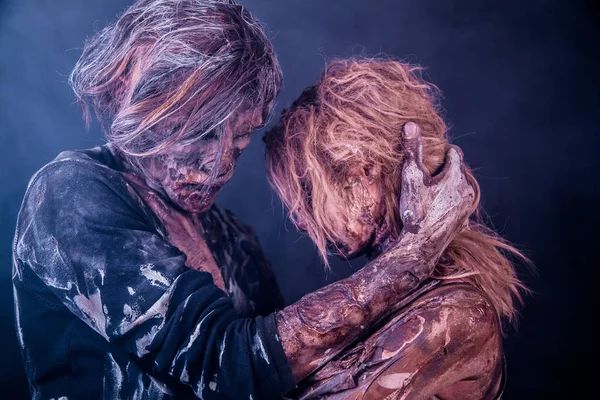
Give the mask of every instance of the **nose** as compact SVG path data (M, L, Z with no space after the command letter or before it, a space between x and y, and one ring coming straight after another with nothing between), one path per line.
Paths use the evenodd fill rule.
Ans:
M239 157L244 149L248 146L250 142L249 138L247 139L242 139L234 140L233 142L227 143L223 149L223 158L231 158L235 162Z
M226 174L232 169L234 168L237 161L243 150L236 146L234 146L229 152L223 155L221 162L221 168L222 174Z
M246 135L239 137L234 141L234 145L233 147L238 149L241 151L245 149L250 144L251 140L251 134L246 134Z
M303 219L299 217L297 213L292 213L291 215L290 213L290 218L296 226L300 231L307 231L307 226Z

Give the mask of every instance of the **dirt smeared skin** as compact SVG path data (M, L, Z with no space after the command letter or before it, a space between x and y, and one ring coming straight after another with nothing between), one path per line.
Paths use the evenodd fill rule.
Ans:
M393 306L397 311L388 318L387 322L362 342L349 347L304 381L290 397L302 399L428 399L435 395L444 399L493 399L498 394L502 368L501 337L495 310L477 289L464 283L441 284L434 280Z
M464 225L473 208L474 191L467 181L459 151L454 146L448 151L444 168L438 175L431 177L423 170L421 137L417 125L409 122L404 130L404 146L406 158L402 174L402 189L400 209L404 225L399 238L388 250L352 276L307 295L296 303L279 312L276 317L281 341L295 378L299 381L334 357L347 346L372 329L378 321L390 314L390 306L409 294L430 276L440 256L455 235Z
M203 237L204 233L204 229L197 214L192 214L177 210L162 199L158 192L153 191L145 185L143 181L134 175L126 173L122 173L126 180L130 183L132 188L140 198L143 201L151 207L158 219L167 231L169 241L187 256L186 262L186 266L193 269L210 273L212 275L214 283L221 289L225 291L225 285L220 270L215 261Z
M403 218L403 229L397 240L383 253L354 275L309 294L276 314L278 333L294 377L298 382L333 359L350 345L372 333L379 323L397 310L399 301L414 292L431 275L440 256L455 235L464 225L473 208L474 191L467 181L459 150L453 146L448 152L444 169L433 178L423 171L421 137L416 124L408 124L405 128L405 163L402 175L402 193L400 203L400 211ZM192 260L197 260L200 268L207 270L215 277L220 275L211 271L203 254L209 254L191 217L166 204L158 194L142 187L138 192L154 211L168 232L170 240ZM344 380L348 376L355 380L355 375L333 374L338 378L327 385L331 393L352 387ZM391 336L391 349L403 336ZM426 317L426 321L436 316L433 309ZM321 372L310 378L319 380ZM430 356L437 354L433 351L426 354ZM373 335L373 342L379 336ZM410 325L403 328L410 330Z

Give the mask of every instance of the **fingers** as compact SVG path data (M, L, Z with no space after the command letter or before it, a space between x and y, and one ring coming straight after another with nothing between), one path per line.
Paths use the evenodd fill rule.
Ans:
M405 209L402 214L401 217L403 225L403 229L408 232L417 233L419 229L419 223L421 219L416 217L414 211L410 209Z
M431 178L431 184L436 184L440 182L440 181L449 177L457 177L464 173L464 166L462 150L458 146L454 145L450 145L449 149L446 153L444 164L442 170L438 174Z
M404 162L402 172L402 187L420 187L424 182L424 178L426 175L423 168L422 159L422 140L419 126L411 121L403 126L403 136Z
M451 145L446 154L445 162L442 171L431 179L431 186L442 186L452 187L465 204L470 202L476 206L474 202L476 196L475 191L467 173L463 158L462 150L457 145ZM474 211L473 207L471 207L470 212Z
M423 216L420 204L423 193L425 173L423 169L422 158L422 140L420 130L417 124L410 122L403 126L403 147L405 160L402 171L402 177L400 205L400 211L404 229L413 232L418 231L418 225Z
M422 156L422 139L419 126L413 122L407 122L403 128L403 142L402 142L405 155L405 165L409 165L414 164L419 170L423 171Z

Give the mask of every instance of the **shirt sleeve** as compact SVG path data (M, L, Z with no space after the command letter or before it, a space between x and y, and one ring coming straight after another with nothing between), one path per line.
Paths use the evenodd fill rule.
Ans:
M142 365L151 365L151 373L158 377L168 375L190 386L199 398L276 398L293 387L293 378L278 337L273 315L251 319L240 319L234 311L232 302L212 281L210 274L185 268L185 255L162 238L144 211L128 193L127 184L117 172L81 162L61 162L48 166L34 177L27 191L17 225L16 254L21 268L30 268L71 312L110 342L139 358Z

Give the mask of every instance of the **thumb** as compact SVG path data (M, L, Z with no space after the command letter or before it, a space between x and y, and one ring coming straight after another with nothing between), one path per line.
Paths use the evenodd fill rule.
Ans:
M407 122L403 128L403 137L402 144L405 155L405 165L413 164L416 165L419 170L423 171L422 158L422 140L420 128L415 122Z

